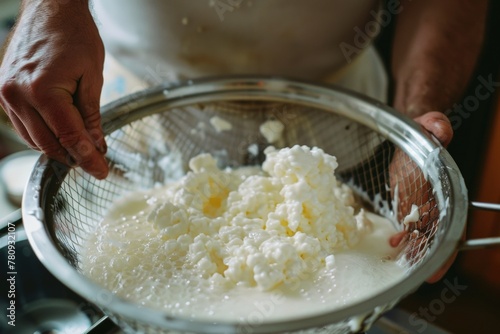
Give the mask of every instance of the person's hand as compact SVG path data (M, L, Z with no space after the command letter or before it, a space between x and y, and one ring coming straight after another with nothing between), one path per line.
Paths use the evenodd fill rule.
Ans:
M103 82L102 75L104 56L104 48L86 1L46 0L25 0L17 23L10 37L0 69L0 103L9 117L15 129L31 148L39 150L55 160L71 166L79 166L97 178L102 179L107 176L108 168L104 155L106 147L100 122L100 94Z
M408 259L417 260L425 254L425 250L428 240L437 227L439 217L439 213L431 184L425 178L419 167L413 162L409 156L399 149L396 149L389 170L392 197L398 196L398 220L401 221L411 212L412 205L417 205L419 208L419 217L418 221L409 223L405 230L391 237L390 242L391 246L396 247L405 239L408 243L407 249L411 252L407 254ZM445 147L449 144L453 136L453 131L450 122L446 116L439 112L430 112L414 119L427 131L431 134ZM443 265L440 270L430 277L427 281L431 283L440 280L454 262L457 252ZM398 194L395 193L395 189L398 189Z

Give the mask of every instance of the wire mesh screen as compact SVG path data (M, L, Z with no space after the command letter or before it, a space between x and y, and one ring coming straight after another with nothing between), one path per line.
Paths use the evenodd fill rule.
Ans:
M61 250L74 267L78 269L80 250L87 236L99 222L113 201L130 191L143 190L180 178L187 172L189 159L201 153L210 153L217 158L220 167L232 167L261 164L264 157L263 150L270 145L277 147L289 147L297 144L318 147L337 158L339 166L336 173L341 180L352 187L360 198L375 211L390 218L400 231L406 231L402 236L401 257L405 259L407 271L411 272L426 256L437 232L445 228L439 224L439 208L432 187L425 177L424 173L411 158L384 137L362 124L335 113L298 104L257 101L247 101L215 102L163 109L159 112L131 122L107 135L110 175L106 180L98 181L79 169L73 169L65 176L55 197L50 203L51 218L49 224ZM260 128L266 121L277 121L284 126L280 135L271 142L263 134ZM350 333L349 321L324 328L325 333ZM413 204L419 207L419 221L403 224L404 217L411 212ZM153 332L157 329L141 323L137 318L135 328L149 328L144 332ZM132 319L126 319L117 314L112 314L117 322L133 323ZM447 198L449 189L445 186L441 189L443 198ZM369 325L377 318L366 316L365 325ZM221 119L225 122L225 128L220 125Z

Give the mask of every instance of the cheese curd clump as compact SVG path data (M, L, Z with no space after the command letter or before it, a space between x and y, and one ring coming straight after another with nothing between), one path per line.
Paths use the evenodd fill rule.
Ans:
M337 166L336 158L317 148L296 146L279 150L270 147L265 150L266 158L261 169L248 167L223 170L219 169L214 158L208 154L199 155L190 161L191 172L177 182L155 191L155 195L148 199L147 222L153 225L164 241L162 251L166 252L172 262L181 263L214 286L228 288L232 286L257 287L262 291L270 290L281 284L291 284L299 278L306 278L312 272L323 269L329 270L335 267L335 252L355 245L361 232L367 230L368 224L362 209L355 214L353 194L349 188L338 181L334 173Z

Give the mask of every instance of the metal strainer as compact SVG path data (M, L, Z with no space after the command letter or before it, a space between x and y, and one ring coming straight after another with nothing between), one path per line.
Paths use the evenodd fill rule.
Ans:
M341 89L276 78L221 78L191 82L175 87L164 86L137 93L103 107L103 124L109 149L107 156L111 172L107 180L97 181L80 169L72 169L42 156L35 167L25 192L23 206L23 220L32 246L43 264L66 285L101 308L110 318L126 331L150 333L194 332L215 333L268 333L301 331L309 333L348 333L367 329L384 311L393 307L399 300L413 291L438 269L457 248L465 225L467 208L467 193L459 170L447 152L429 137L413 122L380 103ZM321 147L325 152L336 156L339 164L336 174L376 211L392 219L400 230L408 230L399 254L407 259L407 274L403 280L374 296L338 310L284 322L265 322L255 324L194 322L145 308L119 298L82 275L79 268L79 257L81 246L114 200L133 190L143 190L179 177L186 172L188 159L202 152L213 153L223 166L253 165L262 162L262 152L269 144L258 128L265 120L278 120L285 125L282 135L273 145L279 148L296 144ZM403 217L408 214L412 203L419 206L420 220L406 226L401 223ZM215 115L232 124L231 130L221 131L210 124ZM248 148L252 145L257 151Z

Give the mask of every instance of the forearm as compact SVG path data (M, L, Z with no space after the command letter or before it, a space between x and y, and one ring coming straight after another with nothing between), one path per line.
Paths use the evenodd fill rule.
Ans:
M21 12L26 8L38 4L42 4L48 8L56 9L60 7L68 7L66 8L72 7L76 9L81 6L88 8L89 0L21 0Z
M22 0L21 3L17 22L31 12L36 12L39 17L49 18L63 15L70 17L75 17L75 19L79 16L85 15L90 13L89 4L89 0Z
M75 27L79 21L79 18L83 16L91 17L89 6L89 0L22 0L21 3L17 21L10 34L8 35L6 40L1 47L0 52L0 63L3 58L5 52L22 20L28 17L27 21L32 19L34 15L31 13L36 13L35 16L44 17L46 19L39 19L39 21L45 21L50 17L56 17L56 15L60 15L68 17L74 17ZM58 29L55 24L53 29ZM36 26L31 29L36 30ZM36 25L36 21L35 23L30 26Z
M417 0L410 2L404 1L402 10L398 17L394 42L392 68L395 81L395 94L394 107L410 116L415 117L432 110L444 111L451 107L460 97L466 87L474 68L481 49L485 27L487 0Z

